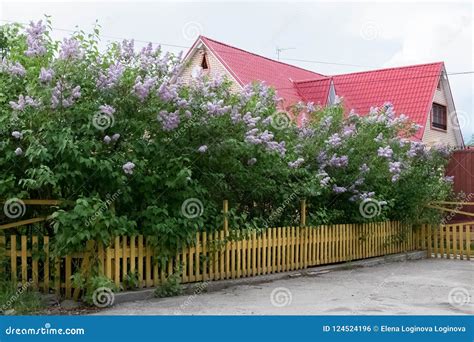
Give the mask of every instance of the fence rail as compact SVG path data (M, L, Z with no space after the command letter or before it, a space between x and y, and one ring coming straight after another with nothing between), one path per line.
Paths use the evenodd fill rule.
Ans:
M61 294L67 298L78 298L80 290L74 289L71 277L76 273L88 273L92 265L97 265L100 273L112 280L119 286L124 284L125 278L132 273L137 275L139 287L151 287L159 285L179 268L183 283L225 279L233 279L289 271L320 265L343 262L415 250L427 250L430 256L439 257L471 259L471 225L455 225L443 226L433 229L427 226L415 229L397 222L379 222L381 223L354 224L308 227L290 227L270 228L260 232L254 231L245 234L234 231L232 239L228 230L211 233L204 232L196 234L195 243L164 264L159 262L150 243L144 236L116 237L111 245L105 247L92 241L88 242L85 252L73 254L62 258L51 258L50 237L26 236L0 236L0 248L4 247L5 255L10 260L5 267L5 273L11 275L11 279L23 282L31 282L32 286L47 292L53 291Z

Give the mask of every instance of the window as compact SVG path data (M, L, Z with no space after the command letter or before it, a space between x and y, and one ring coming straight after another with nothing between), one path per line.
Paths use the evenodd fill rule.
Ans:
M437 85L437 90L441 90L441 80L440 80Z
M206 54L203 54L202 62L201 63L201 67L204 71L209 69L208 62L207 63L207 58Z
M439 129L446 130L447 128L447 107L436 103L433 103L432 110L432 127L438 128Z

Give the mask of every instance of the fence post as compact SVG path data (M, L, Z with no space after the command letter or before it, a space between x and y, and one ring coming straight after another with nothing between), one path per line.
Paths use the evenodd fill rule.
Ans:
M223 208L224 220L224 224L223 228L225 233L229 232L228 231L228 200L224 200L223 203Z
M300 202L300 226L302 227L306 226L306 200L304 199L303 198Z

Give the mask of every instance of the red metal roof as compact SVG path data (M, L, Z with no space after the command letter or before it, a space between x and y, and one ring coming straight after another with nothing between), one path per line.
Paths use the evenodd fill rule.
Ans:
M294 86L292 80L317 79L326 78L323 75L291 65L277 61L240 49L222 43L203 36L201 36L197 39L202 41L214 54L241 85L245 85L254 81L263 81L267 84L276 88L279 96L284 99L287 104L293 103L301 100L297 90Z
M336 94L343 97L345 106L349 110L353 109L360 114L366 114L372 106L381 106L387 101L392 103L397 113L406 115L414 122L424 127L418 131L415 138L421 139L423 134L432 103L434 95L442 70L444 66L442 62L435 63L386 69L333 76L333 80Z
M370 107L382 106L386 102L392 102L397 113L406 115L414 122L423 126L414 138L421 139L423 135L428 115L430 111L435 90L444 66L442 62L361 72L331 76L327 76L274 60L213 40L204 36L200 36L193 47L200 41L204 43L242 86L255 81L263 81L276 89L278 96L285 100L284 107L299 101L313 102L322 106L326 105L331 82L332 81L337 95L344 98L344 104L347 110L354 109L357 113L362 115L369 112Z

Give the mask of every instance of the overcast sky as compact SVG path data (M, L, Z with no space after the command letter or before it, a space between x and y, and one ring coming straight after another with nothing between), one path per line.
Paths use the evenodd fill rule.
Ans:
M474 70L473 7L472 2L399 2L395 3L331 2L212 2L200 1L188 2L76 1L28 2L0 0L0 20L24 22L41 19L44 14L51 14L54 28L73 29L77 26L89 32L97 19L102 27L104 45L116 38L134 38L141 41L149 41L186 47L191 45L198 33L271 58L276 58L276 48L292 48L281 53L282 60L324 74L335 74L386 67L442 61L446 63L448 74ZM474 74L448 75L459 115L465 140L469 140L474 131ZM287 60L294 59L357 65L364 67ZM61 38L70 32L55 29L54 38ZM162 45L165 49L174 52L187 49ZM137 42L137 46L145 44Z

